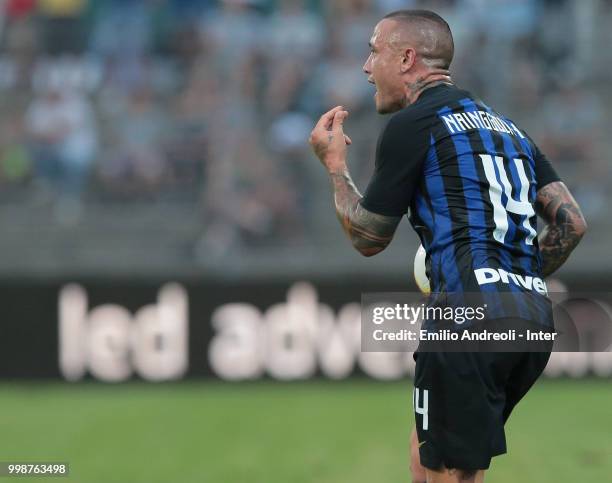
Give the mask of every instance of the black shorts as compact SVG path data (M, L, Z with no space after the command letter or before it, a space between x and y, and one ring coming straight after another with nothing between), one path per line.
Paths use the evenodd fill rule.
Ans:
M414 355L416 362L413 398L421 464L427 468L436 470L443 467L470 470L489 469L491 458L506 452L504 425L513 409L542 373L550 357L550 352L418 352Z

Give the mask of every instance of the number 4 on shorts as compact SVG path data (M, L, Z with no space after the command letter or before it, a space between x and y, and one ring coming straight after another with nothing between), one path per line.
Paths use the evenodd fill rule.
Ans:
M422 406L419 405L421 392L419 388L415 387L413 393L413 403L414 409L416 413L422 415L422 427L423 431L428 429L428 390L422 390L423 396Z

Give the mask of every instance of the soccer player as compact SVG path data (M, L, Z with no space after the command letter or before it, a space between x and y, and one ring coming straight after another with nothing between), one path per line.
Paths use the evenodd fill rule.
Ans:
M387 248L403 215L407 214L427 253L427 271L433 293L457 292L506 293L517 296L515 305L502 304L500 317L532 321L552 327L552 313L523 304L520 299L547 300L543 278L553 274L565 261L584 235L587 225L576 202L551 165L524 130L468 92L453 85L449 72L455 46L448 24L435 13L423 10L403 10L389 14L377 24L370 41L371 53L362 70L376 87L375 102L379 114L394 114L379 137L374 174L363 197L353 183L346 162L349 139L342 130L348 114L340 105L323 115L312 132L309 142L331 178L337 217L356 250L368 257ZM420 352L415 353L415 409L416 429L411 436L411 465L414 482L481 482L493 456L506 452L504 425L512 410L541 374L551 353L545 352ZM538 239L536 231L537 214L547 223Z

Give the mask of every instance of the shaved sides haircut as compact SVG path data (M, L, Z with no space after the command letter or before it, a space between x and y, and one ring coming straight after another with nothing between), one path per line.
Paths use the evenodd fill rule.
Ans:
M407 27L407 33L416 44L417 52L423 59L426 63L432 67L447 69L450 67L454 53L454 43L451 30L447 22L440 16L434 12L428 10L410 9L406 9L393 12L385 16L384 19L392 19Z

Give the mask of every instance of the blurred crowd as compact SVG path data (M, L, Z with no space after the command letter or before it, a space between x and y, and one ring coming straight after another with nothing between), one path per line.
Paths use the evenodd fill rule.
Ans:
M277 243L301 243L321 229L316 204L330 199L326 177L306 145L308 134L319 114L340 103L351 112L346 127L354 142L349 159L358 185L363 188L371 173L376 139L383 121L373 110L373 90L362 71L373 26L384 13L400 8L430 8L441 14L453 28L457 48L452 73L457 84L471 90L526 128L578 195L589 217L598 217L605 208L610 169L604 154L611 142L604 128L609 119L612 48L612 1L523 0L3 0L0 27L0 201L53 204L58 220L78 220L87 204L148 202L190 203L202 221L205 244L221 252L235 246Z

